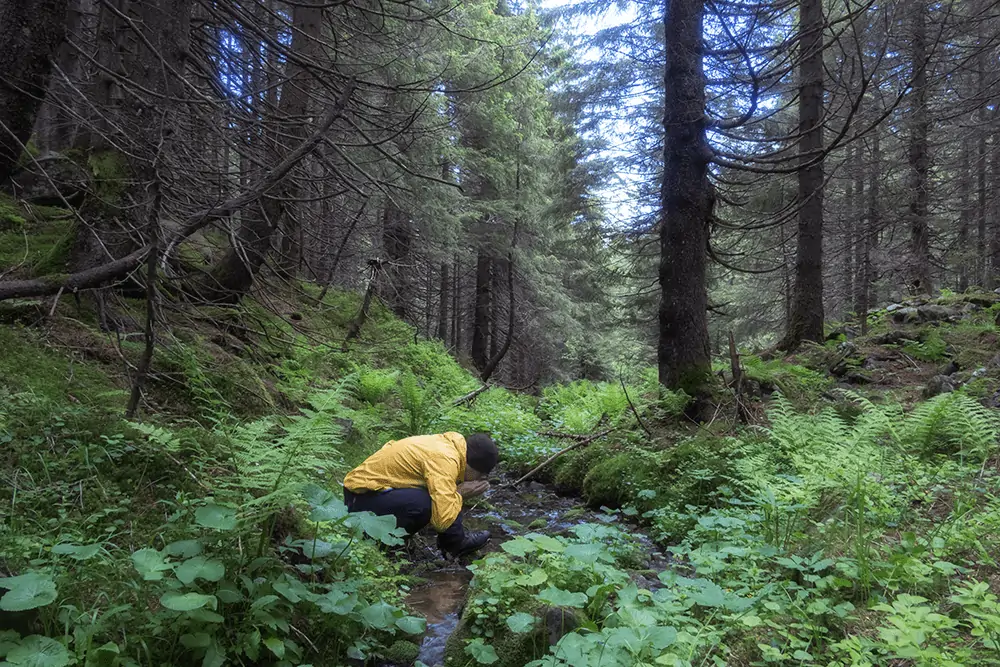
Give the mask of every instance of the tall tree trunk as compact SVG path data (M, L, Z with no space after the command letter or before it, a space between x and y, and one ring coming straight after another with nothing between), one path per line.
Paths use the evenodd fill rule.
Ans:
M666 0L664 15L665 42L664 161L661 201L659 284L660 288L659 333L657 356L659 382L669 389L681 389L693 395L703 395L711 370L707 316L707 297L706 274L708 234L713 198L707 170L712 155L706 138L705 103L705 77L703 69L703 0Z
M412 236L412 231L409 216L390 201L386 201L383 216L382 242L387 264L383 273L383 280L380 292L384 301L399 318L407 317L412 267L408 266Z
M440 267L439 300L439 311L438 318L437 337L446 343L448 339L448 328L449 320L448 316L451 297L450 292L451 283L450 272L450 268L448 262L441 262Z
M928 140L929 128L927 64L928 60L926 30L926 7L923 0L919 0L912 5L911 63L913 70L908 145L909 182L908 187L911 199L908 208L910 236L910 267L908 281L911 288L916 294L930 294L933 290L931 273L930 238L928 219L929 183L929 151Z
M859 142L855 155L855 161L853 167L855 182L855 210L861 213L856 227L855 242L854 276L853 309L861 324L863 329L866 328L868 294L870 275L870 252L871 218L865 191L866 175L864 156L864 144Z
M1000 202L995 195L990 202L988 208L989 257L985 285L987 289L996 289L1000 284ZM989 147L990 169L990 191L996 193L1000 183L1000 146L995 138ZM995 111L990 130L995 131L996 124L1000 119L1000 111Z
M873 275L871 263L871 253L876 244L881 223L880 206L879 200L881 179L880 166L881 159L879 131L876 127L872 134L872 147L868 172L869 180L866 225L864 240L864 262L861 268L862 272L862 288L858 290L856 297L856 310L862 325L862 334L867 333L867 317L872 301L872 289Z
M22 146L28 142L36 117L45 95L54 56L65 38L66 16L68 0L0 0L0 184L5 183L13 172L22 153Z
M823 145L824 68L823 59L824 18L822 0L799 0L799 151L801 168L798 172L798 238L792 311L785 336L779 347L786 350L796 349L803 340L819 341L823 339L824 312L823 297L823 202L824 170L822 157Z
M452 344L455 356L460 357L462 345L461 293L460 264L457 254L453 261L452 316Z
M848 174L845 191L846 209L843 214L844 224L844 230L842 272L843 283L841 292L843 299L838 301L844 304L841 310L844 314L851 309L851 302L854 291L854 278L856 273L854 248L855 244L857 223L855 217L858 209L856 197L855 182L852 175ZM847 156L847 162L850 166L856 163L855 155L858 150L858 144L856 140L848 147Z
M959 271L958 282L958 290L963 293L969 288L969 276L968 265L973 256L969 249L971 224L973 213L971 201L971 172L970 165L972 157L971 139L967 136L962 139L961 158L961 173L959 185L959 200L960 212L959 227L956 257Z
M492 312L492 285L491 274L492 262L491 257L482 249L477 255L476 286L471 354L473 363L479 372L484 370L489 362L489 347L490 319Z

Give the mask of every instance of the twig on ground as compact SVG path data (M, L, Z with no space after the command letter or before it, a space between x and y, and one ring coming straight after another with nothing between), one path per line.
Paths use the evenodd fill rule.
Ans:
M572 450L586 445L594 441L611 433L613 429L609 428L599 433L589 436L584 439L565 448L554 454L519 479L500 488L507 488L516 486L528 479L549 464L562 455Z
M644 422L638 412L630 397L622 377L620 377L619 380L625 396L632 412L636 418L639 424L648 436L652 437L653 434Z

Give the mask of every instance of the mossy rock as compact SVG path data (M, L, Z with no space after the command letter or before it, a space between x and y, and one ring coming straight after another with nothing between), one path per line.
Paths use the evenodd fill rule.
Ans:
M403 640L398 640L380 653L384 664L402 667L406 667L413 664L416 660L420 651L420 647L416 644L412 642Z
M559 491L578 492L582 490L585 477L592 466L601 459L610 456L609 445L601 443L592 445L568 453L553 463L553 481Z

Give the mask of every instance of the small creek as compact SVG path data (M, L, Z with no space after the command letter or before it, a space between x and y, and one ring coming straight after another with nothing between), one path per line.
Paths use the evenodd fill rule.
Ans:
M552 487L533 482L515 489L494 487L481 499L474 501L466 513L464 522L468 530L490 529L493 536L486 548L469 559L481 557L485 553L498 550L501 543L514 536L531 532L559 534L580 523L606 521L606 515L587 509L579 498L558 495ZM413 611L427 618L427 631L422 642L418 659L430 667L443 664L446 642L457 626L472 575L462 564L442 559L436 549L434 532L426 530L414 538L411 553L413 560L412 574L424 580L410 592L406 601ZM630 534L636 536L649 551L649 568L662 570L667 564L665 557L646 536L631 528Z

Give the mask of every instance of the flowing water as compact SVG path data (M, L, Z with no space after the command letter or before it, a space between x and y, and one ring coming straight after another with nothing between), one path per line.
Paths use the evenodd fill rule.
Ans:
M607 517L584 508L579 499L557 495L551 487L536 483L517 488L494 488L480 501L472 503L466 514L465 523L468 530L490 529L494 537L483 552L496 551L501 542L516 535L531 532L559 534L580 523L606 521ZM418 659L430 667L442 665L448 638L457 627L472 574L459 563L441 560L434 547L433 533L426 532L415 537L415 562L412 573L425 580L413 589L406 601L413 611L427 618L427 632L422 642ZM665 567L666 560L644 536L637 535L649 549L651 567ZM470 558L481 557L482 553Z

